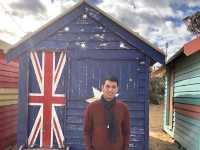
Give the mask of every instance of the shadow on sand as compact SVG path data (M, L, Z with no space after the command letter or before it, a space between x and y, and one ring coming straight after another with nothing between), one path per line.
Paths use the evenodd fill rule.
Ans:
M149 150L181 150L178 143L174 142L173 143L168 141L162 140L161 139L150 136L149 139L150 137L150 146Z

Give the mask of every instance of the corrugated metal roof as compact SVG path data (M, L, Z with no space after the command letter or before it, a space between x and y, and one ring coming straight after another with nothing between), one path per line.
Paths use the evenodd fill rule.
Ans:
M185 44L184 47L184 51L185 55L189 56L190 55L194 53L195 53L200 50L200 37L198 37L192 40L192 41Z
M176 58L182 54L187 55L185 56L189 56L199 51L200 49L200 37L198 37L189 42L183 45L183 47L176 52L166 63L167 64L168 64L172 61L176 59Z

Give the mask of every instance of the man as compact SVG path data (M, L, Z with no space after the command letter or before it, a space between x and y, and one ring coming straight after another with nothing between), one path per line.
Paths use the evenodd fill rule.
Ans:
M118 79L112 76L110 77L105 78L102 84L102 94L103 92L101 99L96 101L89 104L85 112L84 121L84 141L86 146L86 150L128 150L129 139L130 133L130 122L129 113L126 105L122 102L116 99L115 95L117 94L118 90Z

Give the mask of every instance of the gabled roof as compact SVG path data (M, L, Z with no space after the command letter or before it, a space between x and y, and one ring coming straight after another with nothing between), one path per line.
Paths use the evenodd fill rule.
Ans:
M191 54L195 53L200 50L200 37L196 37L198 38L192 40L192 41L185 44L184 47L184 52L186 55L187 56L191 55Z
M148 56L154 61L157 62L161 62L159 63L164 64L165 58L163 53L159 49L155 47L146 40L140 36L136 33L135 34L132 30L125 26L120 23L112 17L107 14L98 8L89 4L89 3L85 1L82 1L76 5L69 10L65 12L48 23L40 28L36 31L28 36L27 36L20 41L14 45L9 49L8 48L7 59L9 61L19 56L28 50L30 50L35 46L33 45L37 45L42 41L69 23L74 19L78 17L82 14L86 12L89 8L94 10L93 13L97 13L94 16L92 13L88 13L88 15L102 23L104 26L108 28L122 38L135 47L140 50Z
M176 52L167 62L167 64L173 61L179 56L182 54L187 55L185 56L189 56L199 51L200 51L200 37L198 37L189 42L183 45L183 47Z

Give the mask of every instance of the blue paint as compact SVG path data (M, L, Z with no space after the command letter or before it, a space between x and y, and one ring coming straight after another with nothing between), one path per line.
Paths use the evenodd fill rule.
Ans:
M26 53L22 55L19 62L20 66L19 67L19 95L18 110L19 114L18 112L17 132L17 145L19 146L28 144L27 143L27 138L28 128L27 130L28 124L28 103L27 99L28 95L27 96L28 89L27 85L28 77L28 68L29 64L28 57L27 53Z
M148 57L147 56L145 60L146 64L145 75L146 75L144 79L145 79L144 81L145 89L144 87L145 93L145 116L146 116L145 120L145 125L144 123L145 129L145 138L144 140L145 144L144 148L145 146L145 150L148 150L149 148L149 117L146 117L149 116L149 94L150 96L149 91L149 71L148 69L150 65L150 58Z
M36 76L34 74L34 69L32 64L30 62L29 67L29 75L30 73L29 81L29 85L31 85L29 88L29 92L30 92L33 93L31 92L35 93L39 93L40 91L39 85L37 83ZM31 61L31 59L28 60ZM41 61L40 64L41 66Z
M59 147L59 143L56 137L56 133L60 138L60 139L64 138L63 133L64 129L65 105L63 101L63 106L57 104L60 104L55 101L53 103L51 102L55 97L64 99L65 91L65 82L64 76L65 78L64 72L62 69L64 68L66 63L62 64L64 60L62 56L62 53L56 53L50 52L52 53L43 52L37 52L37 54L41 54L42 53L42 57L39 58L36 56L34 57L38 58L36 61L30 61L30 67L32 64L32 70L35 63L36 64L34 70L29 71L29 81L30 81L28 85L29 89L32 89L28 91L29 95L29 98L25 101L30 101L28 102L32 104L30 105L29 103L28 119L29 117L28 127L28 131L29 141L33 141L34 142L29 142L28 146L37 148L41 146L42 141L44 142L42 137L41 135L45 136L44 131L47 129L51 129L54 131L49 130L48 134L53 136L52 137L48 135L49 141L53 141L52 145L53 147L51 148L57 148ZM35 84L39 85L40 81L39 82L40 79L36 79L37 71L36 67L41 68L41 72L37 74L41 74L44 78L41 77L41 81L45 85L41 85L41 88L38 92L38 89L34 89L36 87ZM52 70L47 70L44 68L47 64L51 66ZM51 74L51 77L46 83L45 78L49 77L48 76L48 74ZM50 120L49 123L40 123L43 121L41 120ZM51 60L46 58L47 53L48 54L52 54L50 55L52 62ZM49 103L49 107L45 109L45 103ZM37 130L36 126L38 126L41 124L41 128L39 127L38 132L36 132ZM37 63L35 62L40 62L41 66L37 65ZM48 99L48 94L53 97ZM49 89L48 93L44 92ZM59 81L56 85L56 81L59 80ZM35 136L31 137L32 133ZM45 111L47 111L50 113L45 113ZM36 142L35 143L34 138L36 138ZM52 86L48 89L49 87L47 86ZM40 97L37 95L41 95ZM38 96L37 98L36 100L36 96ZM56 123L51 123L54 122Z
M148 97L149 71L150 61L158 61L163 64L164 60L164 56L147 44L108 18L86 3L83 4L57 20L49 26L34 35L28 40L23 42L8 53L7 58L10 60L18 56L22 57L25 52L34 51L40 52L41 51L45 51L58 52L65 51L67 56L64 72L59 83L64 85L57 89L56 92L61 93L65 92L66 102L66 108L63 110L58 112L59 119L62 123L62 127L64 131L65 145L69 145L75 149L80 150L84 149L83 136L83 116L85 108L88 105L85 100L94 96L93 95L92 86L100 90L102 78L109 74L115 74L119 79L119 83L120 89L118 98L127 104L131 118L131 128L130 149L139 150L148 150L149 133L149 118L149 106ZM26 82L29 83L29 88L34 82L35 78L31 75L29 79L27 74L24 73L28 71L28 69L32 75L33 68L29 65L27 58L23 57L25 60L20 63L21 70L20 73L20 84L22 101L20 104L20 111L26 112L19 117L21 120L27 117L27 89ZM24 123L25 119L22 125L20 123L20 130L25 129L22 134L18 134L19 139L18 144L24 143L27 139L27 123ZM32 87L29 91L37 91L39 87ZM81 17L87 13L88 20ZM27 65L26 69L23 68L25 63ZM56 63L59 61L56 58Z
M68 123L66 131L66 140L67 144L71 145L72 143L77 145L73 147L78 147L80 141L82 141L82 134L83 114L84 110L81 105L77 106L78 102L83 103L86 99L93 96L91 86L97 85L98 81L109 72L111 74L115 74L120 80L120 87L119 98L123 100L128 105L131 117L131 123L133 136L132 134L130 142L130 147L136 148L140 149L145 147L140 145L141 143L145 143L145 139L148 139L146 132L148 129L145 122L148 122L147 115L148 117L148 111L144 111L146 102L147 101L145 95L149 88L143 84L149 85L145 82L137 82L139 76L142 79L148 79L147 73L149 64L145 65L146 67L142 76L141 73L136 71L137 67L135 66L140 66L139 61L134 61L134 58L138 55L132 55L128 51L124 54L121 49L117 55L108 55L109 50L105 53L101 53L97 51L98 53L93 52L82 54L78 51L71 53L71 59L69 63L71 68L71 91L69 99L69 106L67 110L67 121ZM144 85L140 92L131 88L127 90L127 89L123 87L127 82L131 82L131 80L129 81L132 75L136 77L132 79L136 83L135 87L138 87ZM142 95L141 99L136 98L137 92L139 95L142 91ZM88 55L91 57L86 59L83 58ZM143 59L143 55L140 55L141 60L146 61ZM120 61L121 56L125 60ZM141 102L135 102L139 100L142 100ZM88 75L91 78L87 79ZM92 77L92 73L94 77L94 80ZM134 86L132 83L131 85L133 88ZM77 57L77 53L80 54ZM126 55L126 53L130 56ZM132 59L129 58L132 57Z
M162 64L166 63L164 61L164 55L163 55L148 45L140 39L135 36L134 36L129 32L125 29L120 26L109 19L98 13L94 12L89 15L98 21L102 23L104 26L108 26L110 30L116 33L122 38L126 39L127 41L128 42L133 45L142 52L149 56L150 57L155 61L157 61Z
M27 131L28 134L26 135L30 135L31 129L32 129L31 124L33 124L35 122L37 115L37 114L39 111L40 106L32 107L33 106L28 106L28 128L27 126L28 133ZM35 143L35 146L39 146L40 144L39 140L40 142L40 140L38 136Z

